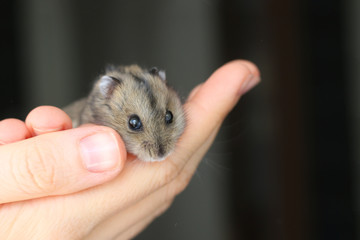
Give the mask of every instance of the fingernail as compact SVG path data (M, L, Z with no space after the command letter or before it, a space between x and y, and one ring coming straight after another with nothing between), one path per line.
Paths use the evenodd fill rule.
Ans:
M83 160L85 166L88 171L93 172L102 172L114 169L116 165L120 162L120 156L118 144L116 138L112 133L108 132L99 133L85 137L85 138L81 139L80 143L80 147Z
M63 128L62 127L58 128L54 128L42 129L34 127L33 128L34 132L36 136L39 135L43 134L44 133L56 132L57 131L63 130Z
M255 76L252 74L250 74L247 79L246 79L241 87L241 89L240 94L242 95L249 91L250 90L254 87L260 82L260 78L259 76Z

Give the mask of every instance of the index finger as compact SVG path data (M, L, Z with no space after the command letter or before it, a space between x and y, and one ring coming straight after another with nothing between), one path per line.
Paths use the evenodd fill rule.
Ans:
M219 127L219 126L226 116L233 108L237 103L242 95L252 87L253 87L260 82L260 74L258 68L251 62L243 60L236 60L228 63L214 72L208 80L198 89L196 91L186 103L185 106L186 112L189 117L188 121L188 125L182 138L186 139L179 144L180 151L185 152L192 152L195 150L205 141L215 128Z
M71 129L72 127L72 122L69 116L62 110L56 107L52 106L39 106L31 111L27 116L25 122L27 127L33 136L64 130Z

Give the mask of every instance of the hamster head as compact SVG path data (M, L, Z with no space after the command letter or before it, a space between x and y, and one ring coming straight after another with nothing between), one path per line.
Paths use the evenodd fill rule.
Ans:
M154 68L147 70L143 69L136 65L114 68L109 70L96 82L93 90L89 97L91 103L89 107L92 111L92 122L110 127L116 130L121 136L126 146L127 151L135 155L140 159L147 162L160 161L164 159L174 150L177 140L183 132L185 127L185 117L181 102L175 91L166 85L165 72Z

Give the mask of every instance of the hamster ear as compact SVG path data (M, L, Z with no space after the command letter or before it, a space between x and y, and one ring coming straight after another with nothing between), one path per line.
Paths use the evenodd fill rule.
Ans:
M164 81L166 81L166 74L164 70L160 70L158 74L160 78Z
M159 76L163 81L166 81L166 74L164 70L160 70L156 67L152 67L149 71L150 73L155 75L155 74Z
M105 75L104 76L103 75L99 81L99 85L100 93L101 93L103 97L107 98L111 96L116 86L117 85L121 83L121 82L119 79Z

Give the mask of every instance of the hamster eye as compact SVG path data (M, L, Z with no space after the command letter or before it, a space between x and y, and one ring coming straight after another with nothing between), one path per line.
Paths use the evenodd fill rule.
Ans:
M165 116L165 120L166 124L168 124L172 123L173 119L173 115L171 111L167 110Z
M129 123L129 127L131 130L138 131L142 129L142 123L139 117L137 116L139 115L131 115L129 118L128 125Z

